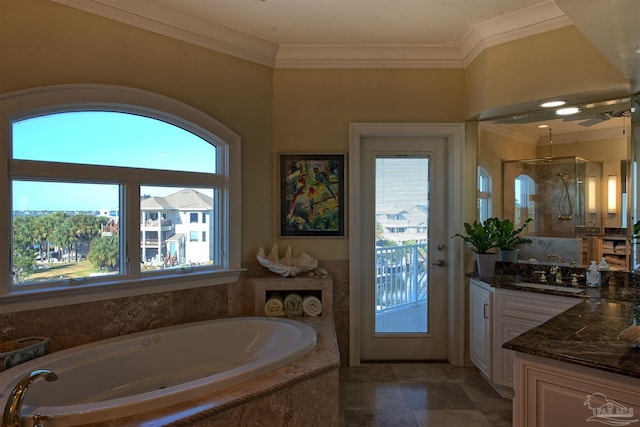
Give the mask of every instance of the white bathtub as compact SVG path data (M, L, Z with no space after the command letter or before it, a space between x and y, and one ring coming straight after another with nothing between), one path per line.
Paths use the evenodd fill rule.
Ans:
M201 322L156 329L109 339L56 352L19 365L0 374L0 410L4 408L9 394L15 385L25 374L34 369L49 369L59 376L56 381L48 382L40 379L33 383L27 392L21 414L27 418L36 413L53 416L53 420L45 424L51 427L93 423L138 414L195 398L251 379L283 366L311 351L317 343L316 330L305 324L294 320L278 318L244 317Z

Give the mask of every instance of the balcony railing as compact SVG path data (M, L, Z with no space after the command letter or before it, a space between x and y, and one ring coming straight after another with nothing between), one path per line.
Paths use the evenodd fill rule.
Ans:
M376 248L376 290L375 294L376 314L411 305L415 305L427 300L428 269L427 254L427 244L410 245L383 247Z
M169 219L156 220L148 219L144 222L144 227L156 227L161 226L163 227L172 225L172 221Z

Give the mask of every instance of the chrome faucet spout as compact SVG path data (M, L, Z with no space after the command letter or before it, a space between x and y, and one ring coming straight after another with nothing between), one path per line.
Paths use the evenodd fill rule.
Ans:
M9 396L3 412L2 425L4 427L20 427L20 422L21 410L24 398L29 387L33 382L42 377L47 381L55 381L58 377L54 372L44 369L40 369L38 370L34 370L29 373L19 381L11 392Z

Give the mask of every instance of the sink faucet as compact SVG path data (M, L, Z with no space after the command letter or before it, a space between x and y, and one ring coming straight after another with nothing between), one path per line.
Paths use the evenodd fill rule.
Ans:
M556 265L555 265L551 267L549 273L555 276L555 280L557 284L562 284L562 275L560 267Z
M2 427L20 427L20 414L24 398L30 385L39 378L42 377L47 381L53 381L58 378L56 374L49 370L43 369L34 370L29 373L19 381L11 392L5 406L2 421Z
M562 263L564 262L562 258L559 254L556 254L555 252L546 256L547 261L551 261L555 260L557 262Z

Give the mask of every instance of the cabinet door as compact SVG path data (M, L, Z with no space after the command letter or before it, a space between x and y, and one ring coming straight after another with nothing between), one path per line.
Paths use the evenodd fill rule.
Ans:
M475 281L471 281L470 292L470 314L469 319L470 323L469 327L470 333L470 359L476 366L487 378L491 379L492 375L491 367L492 339L491 322L492 292Z
M493 383L513 388L514 382L514 354L512 350L503 349L502 345L511 339L541 324L576 304L580 303L583 299L565 297L543 294L499 289L495 294L496 318L494 322L493 341Z
M513 319L499 319L497 323L496 334L496 344L493 368L493 382L513 389L514 381L514 351L502 348L502 344L520 335L535 326L531 323L526 321L517 321Z
M638 379L595 369L525 354L516 353L516 386L514 404L514 425L524 427L590 427L610 425L617 426L636 426L640 420L637 410L640 399L640 385Z

